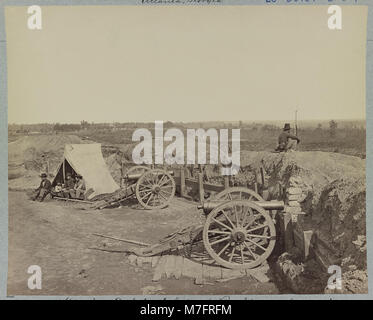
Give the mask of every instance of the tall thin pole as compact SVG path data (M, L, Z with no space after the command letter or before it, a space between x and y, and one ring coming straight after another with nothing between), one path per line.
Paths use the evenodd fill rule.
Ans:
M297 122L297 114L298 110L296 108L295 113L295 135L299 134L298 133Z
M64 157L63 162L63 183L65 183L65 161L66 161Z

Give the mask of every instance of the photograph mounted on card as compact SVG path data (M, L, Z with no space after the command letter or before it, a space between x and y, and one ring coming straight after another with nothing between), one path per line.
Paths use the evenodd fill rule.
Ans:
M8 173L9 233L7 290L9 295L187 295L364 294L368 293L366 222L366 82L367 7L333 4L324 6L311 5L261 6L200 5L50 6L5 6L8 89Z

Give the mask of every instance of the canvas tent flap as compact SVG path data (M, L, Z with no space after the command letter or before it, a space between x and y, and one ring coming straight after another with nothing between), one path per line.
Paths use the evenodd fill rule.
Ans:
M101 150L101 144L92 143L94 144L69 144L65 145L64 156L63 162L66 160L76 173L82 175L86 185L86 190L93 188L94 192L88 196L90 199L98 195L106 193L111 193L119 189L119 187L112 177L103 158ZM58 170L63 170L63 166L61 165Z

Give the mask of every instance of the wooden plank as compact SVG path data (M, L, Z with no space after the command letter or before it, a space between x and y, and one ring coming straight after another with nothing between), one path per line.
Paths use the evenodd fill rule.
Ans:
M304 250L303 233L295 229L293 231L293 235L294 243L297 248L301 250L302 254L303 256L304 254L303 250Z
M198 175L198 183L199 199L199 200L201 204L204 200L204 188L203 179L203 175L204 174L200 173Z
M270 279L265 273L264 271L259 268L260 269L251 269L249 272L250 276L251 276L257 280L258 281L262 283L266 283L270 281Z
M291 214L287 213L284 213L282 216L282 226L284 238L284 243L285 251L289 251L288 252L293 248L294 244L292 223L292 219Z
M311 242L313 235L313 230L306 230L308 231L303 231L303 236L304 250L304 259L306 259L308 258L310 254Z
M207 183L203 183L204 187L204 189L210 191L219 192L224 190L224 186L223 185ZM186 178L185 181L186 186L191 188L197 191L199 183L198 180L193 179L189 178Z
M185 196L185 170L183 166L180 171L180 196L183 197Z
M166 256L161 256L161 257L155 269L153 276L152 281L160 281L165 273L164 267L167 259Z
M254 190L257 194L258 192L258 185L256 181L254 184Z
M152 256L151 265L153 268L156 267L159 262L159 261L161 257L162 256L156 255L158 256Z
M229 188L229 176L224 176L224 188L227 189Z
M175 256L175 263L174 276L177 280L178 279L181 277L183 268L184 261L184 257L182 256Z
M265 182L264 171L263 167L260 167L260 171L261 183L262 187L265 188Z
M136 260L137 262L137 256L133 254L130 254L128 257L128 259L131 265L135 265L137 264Z
M142 263L145 264L151 264L152 262L152 257L141 257L143 258Z
M54 195L53 199L60 200L69 201L81 203L93 204L95 202L91 201L76 199L66 198L55 196Z
M165 273L167 278L170 279L174 275L176 259L176 256L172 255L167 255L164 257L167 257L166 260L164 267Z
M202 284L202 264L198 263L197 263L186 258L184 258L184 261L182 275L187 277L194 278L196 284Z
M246 272L243 268L243 270L235 269L221 268L222 270L222 279L226 279L229 280L244 277L242 276L246 276Z
M139 256L138 258L137 256L137 262L136 262L138 267L142 267L143 265L144 257Z
M211 266L209 265L203 264L203 279L206 280L214 280L221 279L222 276L221 272L221 268L218 266Z

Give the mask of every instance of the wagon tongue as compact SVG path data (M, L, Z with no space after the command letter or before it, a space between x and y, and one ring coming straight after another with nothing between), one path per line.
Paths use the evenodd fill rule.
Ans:
M191 226L169 235L159 241L159 243L143 248L135 248L130 251L139 256L153 256L171 250L176 250L183 249L202 239L201 237L203 226Z

